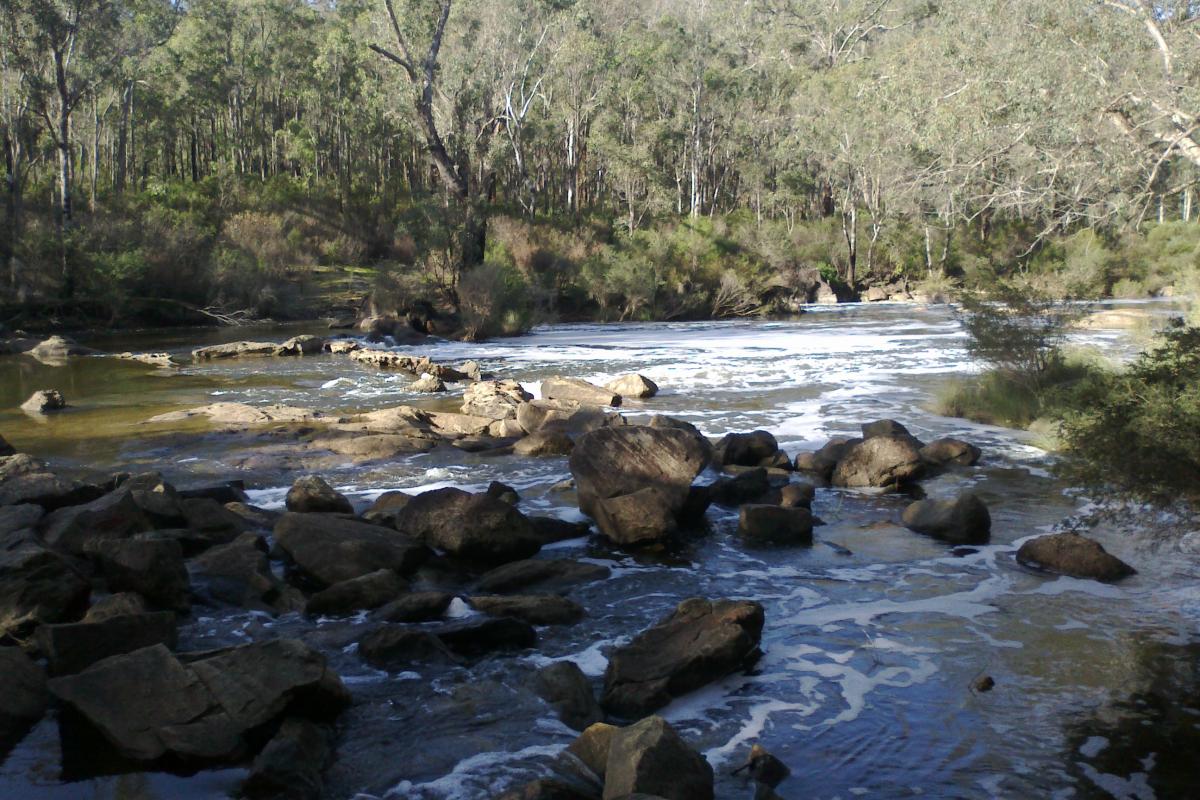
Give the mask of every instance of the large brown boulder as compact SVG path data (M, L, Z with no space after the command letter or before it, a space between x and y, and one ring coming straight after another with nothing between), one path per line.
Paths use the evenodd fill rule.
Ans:
M600 532L616 544L630 546L655 543L677 531L681 508L673 495L652 485L631 493L615 497L597 499L593 505L593 514Z
M4 687L0 694L0 762L8 752L45 713L48 699L45 672L17 647L0 647L0 686Z
M854 488L878 487L883 488L894 488L910 482L920 476L924 466L919 453L919 442L906 434L896 435L878 435L847 448L832 474L832 481L835 486Z
M1103 581L1114 581L1137 573L1134 568L1107 552L1099 542L1072 532L1064 532L1037 537L1022 544L1017 553L1017 560L1024 565L1078 578L1087 578Z
M757 430L749 433L731 433L722 438L714 447L713 460L716 465L766 466L768 461L772 461L779 450L777 441L773 435L763 430Z
M620 414L607 411L603 408L597 405L564 400L535 400L519 404L516 413L516 421L521 429L527 433L533 434L545 431L553 431L572 434L580 434L601 428L625 425L625 420Z
M405 575L413 572L429 555L428 549L412 537L384 527L329 515L287 512L281 517L274 529L275 542L305 577L322 588L386 568Z
M574 442L569 435L560 431L542 431L524 437L515 444L513 448L514 454L527 457L568 455L574 449Z
M764 618L763 606L754 602L693 598L683 602L667 617L612 653L606 672L602 705L611 712L624 717L635 718L664 706L674 698L683 695L745 666L757 658Z
M279 345L272 342L237 341L225 344L215 345L195 349L191 352L194 361L204 361L246 357L261 357L275 355Z
M616 800L638 794L655 796L668 800L711 800L714 796L714 772L705 758L686 744L674 729L660 716L650 716L633 725L615 731L611 738L605 772L603 800Z
M76 555L83 555L100 540L126 540L137 534L156 530L186 528L188 523L183 501L174 488L154 472L130 478L114 490L88 503L63 507L52 512L40 521L39 530L46 542L57 549Z
M445 488L420 494L413 498L397 516L396 527L430 545L465 560L497 564L529 557L540 549L541 543L527 519L511 505L486 494L473 494L454 488Z
M621 402L621 396L613 391L595 385L580 379L558 376L544 379L541 384L541 396L547 400L562 400L601 406L619 406Z
M496 420L516 419L518 406L533 399L532 395L523 388L518 382L509 380L478 381L467 386L463 396L462 413Z
M986 505L977 495L967 492L952 500L924 500L912 503L903 511L902 520L905 526L912 530L954 543L963 544L983 544L990 540L991 517Z
M580 437L571 455L569 465L576 484L580 508L585 513L595 516L597 501L632 494L648 487L659 490L673 513L677 513L683 506L692 482L706 466L707 454L693 435L681 429L640 426L625 426L599 429Z
M287 493L285 500L286 508L290 511L304 513L317 512L342 513L353 514L353 507L347 498L333 489L323 478L315 475L308 475L297 479Z
M50 680L49 691L98 730L123 757L149 763L168 755L189 761L209 762L236 759L247 753L250 733L287 713L326 718L335 715L348 704L349 694L320 653L295 640L276 640L207 653L190 654L182 661L161 644L105 659L78 674Z
M225 605L279 613L295 609L304 602L298 591L286 585L271 570L265 543L257 534L246 533L233 542L210 549L191 562L191 577L197 599L205 604L215 606Z

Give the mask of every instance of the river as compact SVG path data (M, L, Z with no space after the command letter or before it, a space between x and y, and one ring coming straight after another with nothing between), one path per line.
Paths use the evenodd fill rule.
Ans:
M795 321L546 326L523 338L477 344L445 342L414 349L446 364L475 358L487 372L519 380L534 394L541 379L560 373L598 382L636 370L663 387L657 398L623 408L632 417L659 412L687 419L713 438L731 431L770 430L792 456L877 418L896 418L923 440L955 435L983 448L982 463L922 482L929 497L949 496L969 486L989 504L994 522L991 545L958 549L905 530L897 521L909 497L819 489L813 511L824 521L811 548L748 548L735 537L736 511L709 510L709 532L666 556L633 556L583 538L545 548L546 556L590 559L613 567L611 579L572 592L589 616L576 626L541 629L536 652L490 658L472 667L388 674L368 668L353 653L362 620L305 623L296 617L198 610L181 631L181 648L201 648L278 635L300 636L323 650L354 692L357 702L339 723L338 758L326 777L329 798L444 800L483 798L544 773L558 751L575 737L530 690L532 672L553 660L572 659L598 680L607 652L691 596L750 598L766 606L763 657L754 668L679 699L662 713L715 765L720 798L750 798L753 789L729 774L756 741L790 765L793 775L776 790L784 798L1185 797L1200 785L1200 559L1155 537L1153 516L1139 533L1101 527L1095 536L1140 573L1116 586L1033 573L1014 562L1015 547L1076 513L1087 500L1052 476L1050 458L1029 434L937 416L930 406L945 383L979 369L965 353L962 327L947 308L886 305L821 308ZM14 411L0 412L0 432L17 446L65 470L158 470L180 486L244 477L256 504L279 508L294 474L231 459L226 437L188 424L177 430L143 424L153 414L221 400L295 405L335 412L399 405L455 408L457 400L410 393L408 375L380 373L337 356L216 362L167 371L108 358L75 360L69 367L44 366L25 358L0 360L0 407L11 409L36 388L59 387L75 409L38 424ZM487 457L446 448L380 465L331 467L324 475L362 507L388 489L418 490L450 485L479 490L499 479L519 489L523 511L579 518L571 498L549 489L570 475L564 458ZM82 778L62 773L56 723L48 718L0 765L0 796L18 798L116 798L221 797L245 773L240 770ZM95 338L85 343L104 349L186 349L222 338L283 338L304 329L294 328ZM1111 353L1132 348L1125 332L1100 331L1086 337ZM976 694L970 684L984 673L995 678L995 690Z

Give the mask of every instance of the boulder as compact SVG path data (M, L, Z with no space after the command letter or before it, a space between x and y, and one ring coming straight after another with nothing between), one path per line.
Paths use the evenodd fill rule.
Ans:
M909 529L957 544L984 544L990 540L991 518L986 504L974 494L967 492L952 500L924 500L912 503L904 511L902 517L903 524Z
M213 546L227 544L235 540L250 527L245 518L213 499L202 497L182 500L181 505L186 532L175 537L183 548L185 557L190 557L204 551Z
M543 668L537 673L536 688L539 696L556 709L559 717L569 727L581 731L603 719L603 713L595 698L590 682L576 663L571 661L558 661Z
M670 513L676 514L682 509L692 482L705 466L708 456L696 438L687 431L671 428L656 428L644 426L626 426L595 430L581 437L571 455L569 464L576 485L580 509L587 514L595 516L597 501L631 494L650 486L661 491Z
M424 374L408 386L409 391L424 393L436 393L448 391L445 383L439 378L433 375L428 374Z
M755 467L771 465L764 462L773 461L779 450L777 439L767 431L757 430L749 433L733 433L725 435L715 446L713 452L713 462L719 466L736 465Z
M366 513L397 513L408 505L414 496L402 491L395 490L386 492L379 496L368 509Z
M106 596L94 601L83 618L82 622L100 622L115 617L140 614L150 611L145 599L135 592L122 592Z
M825 480L830 479L838 463L849 449L863 440L844 437L835 437L815 452L798 454L795 458L793 465L796 471L812 473Z
M277 346L273 351L273 355L280 356L301 356L319 354L324 350L325 342L323 338L313 335L300 335L291 338Z
M191 654L185 663L160 644L102 660L77 675L55 678L49 682L50 692L99 731L127 759L151 763L169 754L186 761L219 761L240 758L248 749L247 734L289 712L322 717L333 716L348 704L349 696L337 675L327 668L323 655L296 640L274 640L207 653Z
M365 575L335 584L313 595L306 604L305 612L310 615L336 615L377 608L391 601L408 590L408 583L390 569L382 569Z
M731 478L720 478L708 487L711 502L721 505L731 507L758 501L773 490L766 468L758 467Z
M137 613L113 616L97 621L44 625L37 629L38 649L46 657L51 675L65 675L78 673L100 660L158 644L174 649L177 641L177 621L174 613L169 611Z
M897 421L889 419L882 419L862 424L861 427L863 440L867 440L879 436L912 436L908 429Z
M779 504L785 508L810 508L815 498L815 487L806 483L790 483L779 490Z
M763 788L772 789L776 787L791 774L790 769L780 760L759 744L754 744L751 749L747 761L740 767L734 770L733 774L744 773L759 785L757 794L770 796L771 793L763 791Z
M602 722L595 722L587 727L567 748L565 752L577 759L602 785L607 769L607 763L613 735L620 729L616 726Z
M187 570L184 564L182 547L177 541L166 539L132 539L123 541L99 540L87 548L89 553L96 561L110 591L117 592L128 591L137 592L152 604L168 609L185 612L190 609L190 584Z
M526 436L518 441L513 448L514 454L528 457L569 455L574 447L574 441L565 433L557 431L543 431Z
M18 647L0 647L0 686L4 687L0 694L0 762L8 752L45 713L48 700L45 674L42 668L33 662Z
M498 481L492 481L485 492L487 496L500 500L514 507L518 505L520 501L519 493L513 487Z
M714 771L703 756L688 746L669 724L659 716L650 716L633 725L615 731L612 736L606 765L603 796L604 800L616 800L635 794L653 795L669 800L712 800L714 796Z
M883 488L895 488L920 477L923 467L917 443L908 435L878 435L848 447L833 472L832 481L835 486L854 488L878 487Z
M58 390L49 389L35 391L21 406L22 410L30 414L44 414L66 408L66 402L63 396Z
M456 662L455 657L439 638L428 631L396 625L386 625L367 634L358 642L358 654L369 664L377 668L387 670L400 670L414 664L447 664Z
M25 638L32 629L41 624L75 621L86 611L91 588L89 583L60 555L32 543L23 543L10 550L0 551L0 637L9 636L19 639Z
M431 631L449 650L459 656L470 658L482 657L495 651L532 648L537 642L537 634L533 627L527 623L511 617L495 617L482 619L469 619L445 625Z
M42 363L56 365L66 361L68 357L77 356L98 355L100 351L82 346L70 339L59 335L52 335L25 352Z
M638 546L658 543L676 532L683 506L672 493L649 486L632 493L610 498L599 498L592 504L592 512L601 533L614 543L624 546Z
M602 406L620 406L622 397L614 391L600 387L580 379L556 376L543 380L541 384L541 394L543 399L572 401L583 404Z
M748 504L741 507L739 517L738 534L748 540L754 542L778 544L796 544L811 545L813 540L813 518L809 509L802 507L785 507L777 505L758 505Z
M441 619L455 596L449 593L432 591L402 594L373 612L372 619L384 622L422 622Z
M649 427L657 429L667 429L684 431L693 437L703 452L706 466L712 459L713 445L696 426L684 420L664 415L654 415L648 422Z
M462 413L497 420L516 419L518 406L533 399L532 395L523 388L520 383L510 380L500 381L478 381L467 386L463 396Z
M83 555L89 547L103 540L125 540L139 533L163 529L186 527L187 523L182 503L174 489L153 473L130 478L118 488L88 503L60 508L47 515L39 524L39 530L46 542L57 549L75 555Z
M526 558L537 552L541 545L527 519L509 504L485 494L473 494L449 487L420 494L412 499L398 516L397 523L398 528L451 555L468 560L489 563L501 563Z
M246 778L242 783L240 795L251 800L319 800L323 795L322 773L332 754L327 729L304 718L288 717L255 759Z
M1021 564L1072 577L1112 582L1137 573L1134 568L1107 552L1099 542L1072 532L1066 532L1041 536L1023 543L1017 552L1016 558Z
M18 505L0 507L0 537L20 531L33 529L42 518L45 512L41 506L33 504L22 504Z
M257 534L246 533L232 543L210 549L192 561L192 580L196 596L199 601L211 606L229 605L254 610L281 612L294 610L304 603L298 592L285 584L271 571L265 544Z
M958 465L963 466L971 466L977 463L981 455L981 450L977 447L964 441L953 438L941 438L931 442L920 449L919 454L923 462L932 466Z
M194 349L192 355L194 361L205 361L247 357L274 356L279 345L269 342L238 341L225 344L210 346Z
M565 433L580 434L606 427L624 425L624 418L597 405L581 404L575 401L557 400L534 400L518 405L516 421L524 432L532 434L548 429Z
M411 574L428 556L430 551L425 546L411 537L384 527L327 515L288 512L281 517L274 530L275 541L304 577L322 588L383 569L390 569L401 574Z
M468 598L469 605L489 616L500 617L511 617L535 625L559 625L572 624L581 620L585 613L583 608L572 600L556 595L481 595Z
M243 480L231 480L223 483L176 490L181 501L196 500L210 500L221 506L230 503L248 503L249 499L245 492L245 485Z
M692 598L679 604L674 612L612 653L606 671L602 705L611 712L624 717L635 718L660 708L672 700L746 666L758 657L764 614L762 606L754 602Z
M870 303L875 302L881 302L888 299L888 293L884 288L876 286L868 288L862 295L862 301Z
M343 495L335 490L321 477L314 475L307 475L296 480L286 495L285 506L290 511L303 513L324 512L353 514L353 508L349 500Z
M579 584L606 579L612 572L606 566L567 559L527 559L503 565L484 574L479 580L478 589L486 593L502 593L533 589L544 591L567 590Z
M605 389L623 398L646 399L653 397L658 393L659 387L651 380L639 374L627 374L605 384Z
M572 522L553 517L532 516L528 518L539 540L543 545L587 536L590 531L590 526L586 521Z

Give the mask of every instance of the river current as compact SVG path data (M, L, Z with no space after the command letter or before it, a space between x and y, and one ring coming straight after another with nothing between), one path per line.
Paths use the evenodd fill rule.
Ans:
M716 767L718 798L750 798L754 789L729 773L757 741L789 765L793 775L776 790L782 798L1200 797L1200 559L1175 541L1164 544L1148 511L1137 531L1101 527L1094 535L1140 573L1116 586L1039 574L1015 564L1014 552L1023 540L1054 529L1089 502L1052 475L1052 460L1029 434L936 415L931 402L947 382L975 371L960 324L948 308L879 305L819 309L795 321L546 326L518 339L404 348L448 364L472 358L498 377L518 379L536 396L540 380L556 373L601 382L629 371L644 374L663 388L656 398L622 408L632 419L659 412L686 419L710 436L766 428L792 456L880 417L897 419L923 440L955 435L983 448L980 465L948 472L921 484L930 497L947 497L970 487L990 505L994 525L990 545L959 549L905 530L897 520L910 497L819 488L813 512L824 521L811 548L750 548L736 538L736 510L710 509L709 531L666 556L634 556L590 538L554 544L543 555L592 560L612 567L612 578L573 591L589 615L580 625L540 629L536 651L493 657L473 666L389 674L370 669L354 653L362 619L307 624L295 617L197 610L181 631L181 650L281 635L300 636L325 652L355 694L356 703L339 724L338 758L326 777L328 797L367 800L475 800L547 773L556 753L575 737L530 689L535 669L556 660L572 659L599 682L608 652L694 595L755 599L767 609L762 658L753 668L679 699L662 712ZM381 373L335 355L294 359L253 359L189 366L169 374L135 363L90 358L70 367L0 364L0 407L11 408L36 388L60 387L76 410L40 424L0 411L0 430L13 444L63 469L158 470L180 486L243 477L256 504L279 508L293 474L231 466L223 436L146 429L142 421L165 410L224 400L349 412L403 404L453 409L458 400L413 394L406 374ZM477 491L500 479L520 491L522 511L580 519L572 497L550 489L569 476L566 459L473 455L445 448L386 464L326 470L326 477L363 508L381 492L455 486ZM56 723L48 718L0 766L0 796L18 798L222 797L244 773L232 768L187 776L129 775L72 781L60 772ZM175 339L88 341L104 349L186 349L204 342L174 333ZM1131 347L1126 333L1100 331L1087 338L1111 353ZM240 331L223 337L281 339L297 331ZM972 691L975 677L993 676L992 692ZM474 613L458 600L452 614Z

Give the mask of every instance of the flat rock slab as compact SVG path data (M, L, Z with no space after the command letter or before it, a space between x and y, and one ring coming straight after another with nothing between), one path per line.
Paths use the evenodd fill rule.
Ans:
M478 589L485 593L506 593L536 588L540 591L565 591L579 584L606 579L612 572L607 566L566 559L528 559L503 565L484 574L478 584Z
M474 608L490 616L501 617L512 617L534 625L563 625L576 623L584 617L585 613L583 607L569 599L555 595L483 595L469 598L468 602Z
M281 517L274 529L275 541L303 574L321 586L326 587L385 568L401 574L410 574L429 556L428 548L411 537L384 527L328 515L287 512Z

